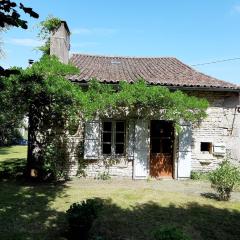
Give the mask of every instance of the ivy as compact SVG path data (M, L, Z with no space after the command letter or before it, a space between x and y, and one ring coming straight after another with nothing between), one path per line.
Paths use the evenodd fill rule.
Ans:
M84 104L84 109L85 117L95 117L97 112L99 116L107 115L113 117L120 114L122 117L141 118L150 119L155 118L169 120L173 121L178 127L182 121L185 121L195 123L206 117L206 110L209 105L207 100L188 95L179 90L175 91L171 91L166 87L149 85L142 79L134 83L130 84L122 80L117 87L112 85L102 84L94 80L90 81L89 88L85 93L85 99L88 101Z
M45 19L47 20L42 21L39 25L40 31L38 35L39 39L44 41L44 43L42 46L38 47L38 51L39 49L43 54L44 55L50 55L50 37L53 32L60 27L61 23L61 19L51 16L49 16Z

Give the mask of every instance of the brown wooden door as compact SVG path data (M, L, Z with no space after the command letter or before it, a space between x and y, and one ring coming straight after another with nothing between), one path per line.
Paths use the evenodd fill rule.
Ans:
M151 146L150 159L150 174L151 176L156 178L167 177L173 177L173 151L174 133L173 126L172 122L156 120L152 120L154 121L151 121L150 142Z

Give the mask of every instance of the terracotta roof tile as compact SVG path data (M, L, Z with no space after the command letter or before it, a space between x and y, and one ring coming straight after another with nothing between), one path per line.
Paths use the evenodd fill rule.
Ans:
M117 83L122 80L133 82L141 78L145 79L149 83L170 86L214 88L239 89L237 85L214 78L199 72L178 60L178 59L170 57L149 58L137 57L119 57L97 56L78 54L73 54L70 60L72 63L80 69L80 74L71 76L69 80L79 82L86 82L95 77L98 81L110 83Z

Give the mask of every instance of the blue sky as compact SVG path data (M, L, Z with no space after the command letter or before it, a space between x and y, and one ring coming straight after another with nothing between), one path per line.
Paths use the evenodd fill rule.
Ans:
M71 53L75 52L84 53L110 55L139 56L173 56L190 65L225 59L240 57L240 0L150 0L146 1L140 0L91 0L87 1L61 0L21 0L26 6L30 6L41 15L39 20L23 17L29 21L29 28L27 31L19 29L12 29L2 34L1 38L4 43L5 57L1 59L1 65L6 67L13 66L19 66L26 67L28 58L37 59L41 55L33 48L40 44L36 36L38 31L36 25L50 14L59 17L67 22L72 33L71 38ZM240 60L194 67L199 71L224 80L240 84Z

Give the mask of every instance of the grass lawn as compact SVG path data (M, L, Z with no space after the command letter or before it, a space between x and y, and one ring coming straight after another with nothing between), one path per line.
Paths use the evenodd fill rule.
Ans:
M0 147L0 162L3 161L11 159L22 159L27 157L27 146L12 146L8 147Z
M220 202L214 199L206 198L206 196L212 197L211 189L208 182L198 181L138 181L114 179L114 180L103 181L86 179L76 179L63 184L29 184L22 181L8 180L2 180L0 183L0 239L17 240L64 239L60 237L67 229L67 225L65 219L65 212L73 202L78 202L88 198L93 198L97 197L105 200L105 206L102 214L96 221L91 231L91 239L97 239L96 236L102 236L106 240L114 239L143 240L151 240L151 232L155 229L164 225L177 226L184 230L192 239L197 240L215 239L222 240L240 239L240 192L234 192L231 202ZM0 161L0 167L3 162L8 161Z
M0 179L4 178L15 177L22 173L24 168L26 164L27 150L27 146L12 146L8 147L0 147Z

